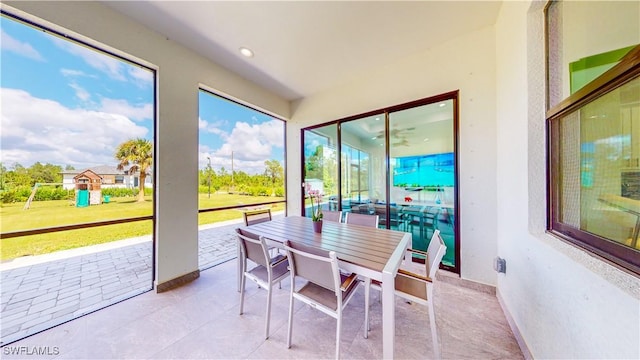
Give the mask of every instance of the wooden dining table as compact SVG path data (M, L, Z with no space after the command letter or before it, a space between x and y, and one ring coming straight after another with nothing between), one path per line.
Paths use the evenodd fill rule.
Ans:
M311 219L299 216L289 216L249 226L242 229L254 234L264 236L270 245L277 247L287 240L298 242L325 250L335 252L339 261L339 267L344 270L382 282L383 358L388 359L393 358L394 350L395 326L395 284L394 279L406 251L411 245L411 234L409 233L350 224L324 221L321 233L314 233Z

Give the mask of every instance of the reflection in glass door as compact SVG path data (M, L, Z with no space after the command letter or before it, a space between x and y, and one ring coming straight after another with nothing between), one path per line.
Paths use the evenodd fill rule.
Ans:
M413 247L420 250L426 250L434 231L439 230L448 249L443 259L443 265L455 266L455 193L455 152L453 99L438 102L389 113L390 198L392 203L397 204L407 231L412 233Z
M337 125L333 124L309 130L305 130L303 135L304 147L304 158L303 177L305 185L308 189L319 191L322 196L321 206L325 210L338 210L338 191L337 152L336 148L337 140ZM303 201L304 216L311 217L311 205L305 193Z
M436 229L440 231L447 246L447 251L443 260L443 268L460 273L460 245L457 208L457 106L458 92L456 91L377 111L361 116L356 116L303 130L304 167L302 179L314 189L322 189L326 209L379 215L379 227L412 233L412 247L426 251L430 239ZM303 196L304 206L311 207ZM309 214L309 209L305 209L304 214Z
M386 197L385 164L385 117L384 113L348 121L341 123L341 155L343 184L342 189L342 212L353 212L369 214L378 214L380 219L379 226L385 228Z

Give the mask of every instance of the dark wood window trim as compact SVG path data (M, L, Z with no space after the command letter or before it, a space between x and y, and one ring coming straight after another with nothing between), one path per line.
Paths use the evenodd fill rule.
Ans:
M459 90L455 90L425 98L383 108L330 121L314 125L300 129L300 146L301 152L300 156L301 172L301 178L304 179L304 164L305 160L304 151L304 132L317 128L337 124L337 150L340 155L342 152L341 125L346 122L360 119L376 115L385 116L385 134L389 134L388 121L389 112L391 113L449 100L453 101L453 130L455 162L456 164L454 177L456 186L456 192L454 196L454 208L456 209L454 219L454 226L455 266L441 264L440 268L459 274L461 273L461 262L460 217L460 210L459 195L460 191L459 172L459 158L460 154L459 147ZM301 209L301 213L304 217L305 199L304 191L300 199ZM386 192L386 199L390 198L389 180L387 177ZM386 156L388 157L389 141L388 136L385 139ZM341 210L342 198L342 194L339 190L338 195L339 210ZM341 156L337 156L337 165L338 169L342 168L342 163ZM338 170L338 184L342 184L342 172ZM389 174L389 161L387 157L386 162L386 173Z
M558 120L584 106L640 76L640 45L633 49L614 67L554 107L548 110L546 116L547 140L547 168L548 172L547 187L548 208L547 215L547 228L548 232L571 244L579 247L591 253L609 263L636 276L640 275L640 252L634 249L619 244L602 237L558 221L559 213L560 187L559 170L559 138L556 134L554 127Z

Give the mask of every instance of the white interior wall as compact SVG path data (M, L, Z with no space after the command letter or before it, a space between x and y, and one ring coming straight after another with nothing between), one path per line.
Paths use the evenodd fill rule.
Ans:
M187 49L97 2L56 2L29 2L3 2L4 8L22 10L27 14L19 14L41 23L41 19L51 22L48 26L61 30L67 29L77 34L77 38L84 39L101 47L142 60L159 70L157 81L157 105L159 113L156 125L156 242L156 283L160 284L197 270L198 266L198 109L198 94L199 84L205 84L234 98L240 99L268 112L287 118L289 114L289 103L284 100L207 60Z
M461 277L483 283L496 284L496 275L492 268L492 260L496 252L496 210L495 135L495 35L493 27L487 27L473 32L380 69L350 83L292 103L291 118L287 125L288 136L287 143L288 149L296 149L300 147L299 131L301 127L337 119L460 89L460 123L459 134L460 198ZM300 160L296 151L288 151L288 199L300 199ZM299 201L289 201L288 208L289 214L300 214Z
M498 295L508 316L514 323L534 358L640 358L640 283L637 278L619 270L575 247L545 233L545 200L544 95L544 43L542 2L535 2L530 11L530 2L504 2L496 25L497 47L497 111L498 241L498 254L507 260L507 273L498 277Z

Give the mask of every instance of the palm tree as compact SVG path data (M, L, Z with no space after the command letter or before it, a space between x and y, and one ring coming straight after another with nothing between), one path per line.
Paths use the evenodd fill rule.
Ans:
M139 185L138 202L145 202L144 193L144 187L147 171L153 165L153 148L151 143L149 140L141 138L137 138L135 139L127 140L118 146L115 153L115 157L119 162L117 166L118 170L123 170L130 165L129 172L139 171Z

